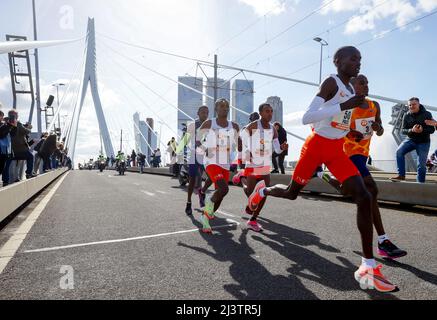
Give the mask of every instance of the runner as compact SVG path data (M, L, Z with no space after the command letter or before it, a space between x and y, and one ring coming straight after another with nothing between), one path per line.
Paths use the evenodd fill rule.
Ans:
M210 179L215 185L215 191L211 197L207 199L205 206L204 213L201 217L201 221L203 225L202 233L212 233L209 221L214 218L215 214L224 198L230 190L228 186L230 174L230 166L238 148L239 138L239 128L237 124L227 120L230 107L229 102L225 99L218 99L215 105L215 109L218 116L214 119L205 121L200 128L200 134L207 138L203 144L206 152L204 159L205 169Z
M378 254L385 258L395 259L407 255L406 251L400 249L391 242L384 229L382 220L377 200L378 190L377 186L367 167L370 145L373 132L378 136L382 136L384 132L382 124L380 106L378 102L371 100L367 98L365 102L369 105L369 109L361 109L357 108L353 110L350 126L350 131L344 139L344 151L360 172L366 186L372 197L372 207L373 223L378 235ZM364 75L359 75L355 78L351 78L351 82L357 95L363 95L367 97L369 93L368 80ZM343 193L341 185L335 177L329 177L329 183L335 187L341 193Z
M359 74L361 63L361 55L356 47L341 47L334 55L334 63L337 68L338 75L332 75L323 82L317 95L312 101L303 118L303 124L314 124L314 131L307 139L302 149L300 159L295 169L292 181L286 188L275 186L268 188L264 187L262 182L258 183L249 199L249 206L252 210L256 210L260 202L267 196L277 197L295 200L300 192L312 177L317 167L324 163L330 171L342 184L346 193L351 195L357 205L357 223L361 238L363 254L361 266L355 273L355 279L360 283L362 288L374 288L382 292L389 292L397 290L396 286L390 283L381 273L381 266L377 266L373 254L372 197L368 191L358 170L343 151L344 138L349 131L352 109L359 108L367 109L368 105L363 95L355 95L354 89L349 84L351 78Z
M242 144L240 143L238 147L238 160L237 165L239 166L240 170L233 176L232 181L233 185L237 186L241 183L244 188L248 187L247 186L247 181L245 175L245 165L242 160ZM245 134L245 130L249 125L255 121L260 119L260 116L258 112L254 112L250 114L249 118L249 122L241 131L241 135Z
M187 130L176 150L176 155L184 152L185 147L188 146L189 183L187 193L187 201L185 213L190 216L192 215L192 196L195 186L199 190L201 190L202 184L202 178L204 170L203 161L203 156L195 151L199 145L200 147L200 138L198 135L198 131L203 122L204 122L208 119L209 111L208 106L200 106L197 113L198 118L187 126ZM197 192L199 199L199 204L202 209L205 206L204 201L204 194ZM208 178L206 184L207 188L212 184Z
M261 119L253 122L248 125L241 134L241 138L243 146L243 160L246 164L245 166L244 177L246 177L247 183L243 183L243 187L245 194L249 197L253 191L257 183L261 181L263 186L270 186L270 176L272 153L273 148L278 155L289 148L287 144L279 145L278 134L274 126L270 124L273 114L273 109L269 103L262 103L259 108L259 112ZM252 211L248 206L245 212L251 215L251 218L246 225L255 232L259 232L263 230L257 219L261 210L264 205L266 198L264 198L259 204L256 210Z

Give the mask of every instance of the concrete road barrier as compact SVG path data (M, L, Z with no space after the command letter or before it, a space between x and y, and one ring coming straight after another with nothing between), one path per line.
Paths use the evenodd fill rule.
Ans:
M0 189L0 222L2 221L21 206L33 197L48 185L55 180L60 176L65 173L69 169L63 168L58 170L52 171L45 174L40 175L35 178L12 184L6 187Z
M378 172L377 176L375 180L379 190L378 200L383 201L387 201L410 205L417 205L431 207L437 207L437 183L434 181L436 177L430 174L429 178L430 182L423 184L408 181L400 182L393 182L384 177L389 177L393 176L393 173ZM327 183L320 179L312 179L308 185L304 189L304 191L323 194L334 195L340 195L337 190ZM291 178L291 173L286 175L273 174L271 177L271 184L278 184L289 185ZM172 176L167 166L163 168L145 168L143 173ZM129 168L128 170L132 172L139 172L139 168Z

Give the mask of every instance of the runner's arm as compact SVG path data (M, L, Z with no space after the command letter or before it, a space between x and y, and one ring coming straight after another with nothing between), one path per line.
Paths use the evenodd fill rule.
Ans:
M384 132L384 129L382 125L381 113L380 106L378 102L374 102L375 105L377 109L377 111L374 124L372 124L372 129L377 132L376 133L377 136L382 136Z
M336 81L331 77L324 81L320 88L319 92L313 100L305 112L302 120L304 125L319 122L323 120L331 117L341 112L340 104L326 106L324 103L333 97L338 89Z

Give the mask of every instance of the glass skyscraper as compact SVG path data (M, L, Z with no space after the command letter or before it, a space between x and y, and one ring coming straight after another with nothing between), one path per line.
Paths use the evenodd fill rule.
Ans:
M188 115L183 114L181 111L178 111L178 131L181 131L183 128L183 124L187 124L188 122L192 121L187 115L195 119L197 118L197 113L198 109L203 103L203 94L195 92L179 84L178 87L178 108ZM185 76L183 77L178 77L178 81L199 91L203 93L203 79L196 77Z
M254 82L251 80L234 80L232 87L232 99L231 103L233 106L250 114L254 111ZM231 108L232 117L232 121L236 122L240 127L247 125L249 121L249 116L243 113Z

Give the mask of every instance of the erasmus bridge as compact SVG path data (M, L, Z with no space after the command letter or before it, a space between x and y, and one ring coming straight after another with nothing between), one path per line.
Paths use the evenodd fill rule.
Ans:
M356 208L350 199L343 197L321 180L314 178L295 202L269 198L260 218L265 232L255 233L246 228L247 215L243 214L247 199L240 187L231 186L216 219L212 223L213 235L200 233L200 208L194 194L193 217L185 215L186 191L170 173L168 168L146 168L141 175L138 167L131 167L124 177L112 170L98 171L58 169L0 189L0 299L239 299L265 300L273 299L437 299L437 252L435 248L437 219L437 176L430 175L426 184L415 184L415 172L410 172L405 182L394 183L388 179L393 173L373 172L380 191L379 202L386 231L395 242L410 253L397 261L378 260L385 265L385 274L402 289L392 294L380 294L373 290L360 290L352 276L360 260L359 235L356 226ZM106 52L129 60L145 70L211 99L217 98L217 89L212 97L112 48L111 41L143 49L154 54L165 55L193 61L202 66L214 68L216 82L218 70L225 69L268 77L314 87L319 84L291 78L184 56L113 38L95 31L95 19L89 19L86 36L80 39L53 41L12 41L0 43L0 54L19 54L36 48L59 46L74 42L84 42L84 48L64 96L46 129L52 132L62 109L72 110L61 136L70 157L74 160L81 113L87 93L91 92L104 152L107 156L116 154L107 113L99 95L96 42L101 40ZM126 71L140 85L189 118L194 119L149 86L144 80ZM144 105L176 136L180 137L174 128L143 100ZM284 175L272 175L272 183L289 184L292 171ZM406 105L406 101L380 96L372 96L376 99ZM104 68L123 68L115 59L111 65ZM300 136L288 131L290 138L304 140ZM429 110L437 111L434 106L426 106ZM125 83L133 95L138 94ZM157 141L165 150L167 144ZM73 99L64 99L68 92ZM248 114L234 106L235 111ZM41 134L42 126L38 125L37 131ZM74 89L73 82L81 83ZM151 150L146 138L141 136Z

